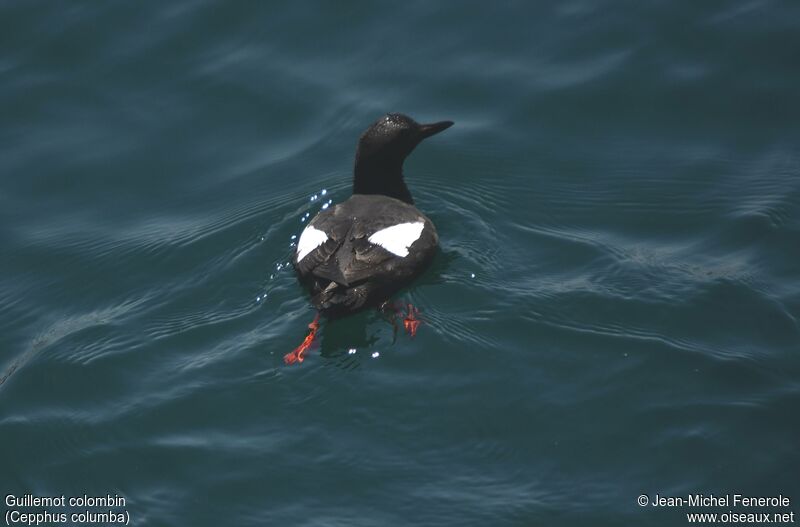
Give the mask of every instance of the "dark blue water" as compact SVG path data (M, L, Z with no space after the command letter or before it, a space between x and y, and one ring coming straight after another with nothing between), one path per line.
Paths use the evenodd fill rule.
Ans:
M796 2L668 2L434 3L99 3L95 5L9 1L0 6L0 486L3 495L70 496L119 494L134 525L686 525L686 508L639 507L638 495L738 494L791 497L791 506L763 510L800 513L800 264L800 7ZM323 325L318 345L301 366L285 367L281 357L301 341L314 314L287 261L305 216L348 197L355 144L364 127L387 111L402 111L421 121L452 119L457 125L420 146L406 164L407 181L418 205L437 225L442 246L431 270L397 298L416 303L425 322L413 340L371 312Z

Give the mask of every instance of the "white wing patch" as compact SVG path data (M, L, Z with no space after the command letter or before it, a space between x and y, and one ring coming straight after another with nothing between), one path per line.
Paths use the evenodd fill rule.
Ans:
M419 238L424 228L424 222L410 222L395 225L378 231L371 235L368 239L371 243L378 245L398 256L404 257L409 254L408 248Z
M297 248L297 262L299 263L302 259L319 246L325 242L328 238L325 232L317 229L309 225L303 231L298 241Z

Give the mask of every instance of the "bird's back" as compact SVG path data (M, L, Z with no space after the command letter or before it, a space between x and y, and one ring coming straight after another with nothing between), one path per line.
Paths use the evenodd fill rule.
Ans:
M380 304L423 272L434 256L438 242L438 235L432 222L414 206L388 196L355 194L350 199L318 214L301 234L293 260L294 266L301 280L310 287L313 305L328 316L347 314L366 307Z

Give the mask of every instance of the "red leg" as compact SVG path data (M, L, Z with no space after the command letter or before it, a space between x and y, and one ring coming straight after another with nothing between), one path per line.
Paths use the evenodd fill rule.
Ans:
M403 322L404 327L405 331L411 335L411 338L415 336L419 326L422 322L417 317L419 310L411 304L407 304L408 312Z
M304 354L311 345L319 327L319 321L320 315L317 313L313 322L308 325L309 333L305 338L303 342L291 352L286 354L284 357L284 361L286 365L297 363L302 363L304 360Z

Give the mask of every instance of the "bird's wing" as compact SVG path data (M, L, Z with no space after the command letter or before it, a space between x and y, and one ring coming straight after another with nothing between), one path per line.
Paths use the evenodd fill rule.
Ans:
M377 276L392 274L401 279L407 270L413 272L415 261L427 258L430 254L408 249L417 239L432 237L433 243L424 245L436 247L437 235L431 222L411 206L399 208L395 205L388 210L382 200L358 196L344 203L322 212L315 217L302 233L294 259L295 266L301 278L315 277L329 280L348 287ZM357 203L361 217L352 216ZM375 206L364 207L374 202Z
M306 278L312 275L322 276L316 271L319 269L323 275L331 274L335 269L328 264L335 262L335 256L345 240L349 229L346 224L331 221L334 215L335 208L320 212L302 232L297 244L297 249L293 257L293 264L301 278ZM341 282L345 278L333 272L333 276L323 276L333 281Z

